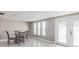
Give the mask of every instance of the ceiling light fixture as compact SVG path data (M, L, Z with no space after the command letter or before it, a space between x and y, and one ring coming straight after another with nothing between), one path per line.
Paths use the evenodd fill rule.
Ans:
M0 15L4 15L4 13L0 13Z

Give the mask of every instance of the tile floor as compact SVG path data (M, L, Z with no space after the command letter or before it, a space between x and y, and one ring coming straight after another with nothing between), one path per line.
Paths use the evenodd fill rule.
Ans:
M29 38L28 42L26 39L25 43L22 43L19 45L14 44L11 40L11 44L8 46L7 43L7 39L1 40L0 41L0 47L59 47L63 47L63 46L55 44L51 42L45 41L47 40L44 40L40 39L42 40L35 38L36 39L30 38Z

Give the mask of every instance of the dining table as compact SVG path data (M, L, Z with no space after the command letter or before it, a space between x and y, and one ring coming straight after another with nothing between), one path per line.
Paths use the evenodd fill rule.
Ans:
M25 42L26 37L28 41L28 31L23 31L25 32L19 31L15 31L15 36L18 40L17 42L15 39L15 42L20 44L21 42Z

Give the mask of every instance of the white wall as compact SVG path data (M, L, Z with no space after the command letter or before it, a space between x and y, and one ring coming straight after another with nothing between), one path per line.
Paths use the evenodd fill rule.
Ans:
M13 21L15 20L11 21L13 20L8 20L0 19L0 39L5 39L6 37L6 32L5 34L6 29L11 35L12 33L13 35L14 31L18 30L19 31L28 31L29 29L29 23L20 21Z

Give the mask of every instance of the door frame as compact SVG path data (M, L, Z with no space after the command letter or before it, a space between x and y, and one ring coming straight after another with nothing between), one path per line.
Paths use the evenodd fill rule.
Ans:
M72 46L73 41L71 36L69 36L73 34L71 34L72 30L72 19L71 21L70 17L61 17L56 19L55 20L55 43L56 43L66 46ZM61 42L58 42L58 26L59 22L66 22L66 31L67 37L66 35L67 40L66 38L66 44Z

